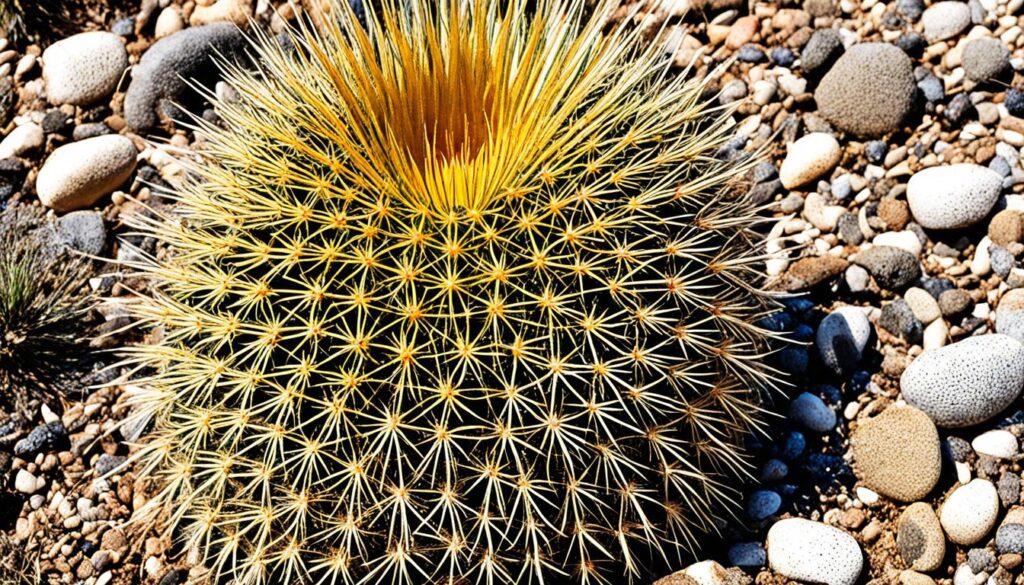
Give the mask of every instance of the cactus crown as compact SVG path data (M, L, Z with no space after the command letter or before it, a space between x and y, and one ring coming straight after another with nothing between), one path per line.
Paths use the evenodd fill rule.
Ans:
M768 333L753 324L769 305L752 287L751 206L727 195L727 184L747 168L712 156L729 132L726 115L703 104L703 85L670 73L671 58L622 25L605 26L606 5L588 18L582 0L541 0L531 15L527 1L412 1L369 12L365 31L344 4L335 3L340 18L321 31L302 29L286 49L267 37L257 38L258 72L228 69L238 99L217 104L224 127L202 123L208 146L179 196L178 217L140 219L140 228L174 247L173 253L138 266L161 284L159 294L139 301L138 314L165 332L162 344L133 348L132 360L146 368L133 391L134 417L156 421L152 437L139 453L148 470L165 480L161 498L190 546L222 577L238 583L426 583L604 582L603 573L640 575L650 555L671 559L711 525L717 506L732 495L723 481L745 468L738 441L756 422L760 393L773 384L763 361Z

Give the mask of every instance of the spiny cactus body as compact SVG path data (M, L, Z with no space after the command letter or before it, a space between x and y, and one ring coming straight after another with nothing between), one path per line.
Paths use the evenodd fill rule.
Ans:
M301 30L285 50L268 38L258 39L259 72L229 71L238 100L217 104L224 126L201 123L208 146L173 216L141 222L139 228L171 245L174 253L138 265L161 285L159 295L142 300L137 313L164 332L162 344L132 350L141 371L132 398L136 418L155 421L155 431L139 455L146 469L166 482L159 498L187 543L222 579L240 583L599 583L607 575L642 575L652 557L673 562L712 524L715 511L733 496L726 483L745 467L738 445L755 421L773 373L763 365L768 333L753 324L770 306L753 287L750 205L728 196L728 184L746 169L713 156L729 134L726 114L703 103L704 86L670 72L671 57L625 26L606 24L607 5L589 17L582 0L511 1L387 2L361 26L346 5L334 4L340 18L321 31Z

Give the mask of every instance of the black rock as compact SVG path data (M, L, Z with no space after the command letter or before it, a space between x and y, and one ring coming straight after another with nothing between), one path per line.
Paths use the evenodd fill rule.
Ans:
M61 421L55 421L37 427L30 432L28 436L17 442L14 447L14 454L18 457L28 460L41 452L54 450L68 445L68 438L66 430Z
M969 97L966 93L959 93L952 98L946 106L945 115L948 120L954 124L959 124L963 122L967 119L969 113L975 109Z
M896 42L897 46L910 56L914 58L918 58L922 56L925 48L927 47L927 43L921 35L913 32L909 32L900 36Z
M1012 88L1008 90L1007 89L1004 100L1004 105L1009 113L1015 116L1021 117L1024 116L1024 91Z
M810 74L818 72L824 72L843 52L842 37L836 29L819 29L814 32L802 51L801 56L801 67L804 72Z
M912 22L919 20L923 13L924 9L924 4L923 0L898 0L896 4L896 9L905 17Z
M134 70L132 80L125 96L124 107L125 122L135 131L149 130L160 123L158 112L166 112L166 106L172 103L181 103L190 108L199 103L200 97L190 88L189 81L194 80L205 87L212 87L219 78L218 55L228 59L241 59L246 45L245 37L234 24L218 23L188 28L158 41L147 50Z
M858 253L854 262L866 269L870 273L881 288L892 291L902 290L921 277L921 270L920 265L916 257L908 251L890 246L874 246L869 249Z
M913 313L906 301L899 299L882 307L878 325L890 333L901 337L911 344L916 344L922 341L923 325Z
M72 128L73 122L73 116L68 114L57 108L48 110L42 119L41 127L46 134L63 133Z
M184 582L188 576L188 571L184 569L174 569L164 575L159 582L159 585L178 585Z

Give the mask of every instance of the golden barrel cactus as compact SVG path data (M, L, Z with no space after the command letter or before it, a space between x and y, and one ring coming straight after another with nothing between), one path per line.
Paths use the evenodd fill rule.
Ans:
M346 5L334 2L335 21L294 31L288 44L258 35L255 70L227 69L236 98L215 104L223 124L200 123L206 146L172 216L140 221L140 229L169 245L170 253L137 265L158 283L156 295L140 300L137 313L163 333L161 343L131 350L140 372L131 398L136 418L155 427L138 457L164 487L157 499L186 543L226 583L603 583L608 576L642 576L653 560L675 565L734 494L728 483L746 467L740 445L776 375L764 364L771 335L755 323L773 307L757 288L750 202L731 195L733 181L750 167L715 156L731 133L727 112L706 104L706 87L671 70L672 57L628 25L611 24L605 3L590 11L583 0L441 0L387 0L360 24Z

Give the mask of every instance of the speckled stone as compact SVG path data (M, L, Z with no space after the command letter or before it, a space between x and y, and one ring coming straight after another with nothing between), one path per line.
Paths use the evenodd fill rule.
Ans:
M131 139L118 135L105 135L67 144L58 148L47 158L39 172L36 184L37 194L44 205L59 212L70 211L90 206L122 184L130 177L136 166L137 151Z
M790 418L805 428L814 432L823 433L831 431L835 426L837 420L836 413L824 403L822 399L812 393L804 392L797 396L790 404L789 413Z
M903 249L891 246L877 245L860 252L853 258L854 262L868 270L881 288L892 291L902 290L921 277L921 270L919 261L913 254Z
M834 278L847 268L848 262L844 259L827 254L820 256L814 256L803 258L791 264L786 272L773 284L773 288L789 292L795 292L810 289Z
M940 568L945 552L945 537L940 523L931 506L922 501L909 505L901 514L897 524L896 544L900 554L907 566L914 570L928 572Z
M767 533L767 552L769 564L773 570L791 579L834 585L854 585L863 568L862 552L856 540L846 532L828 525L800 518L788 518L775 523Z
M996 332L1010 336L1024 344L1024 289L1017 288L1008 290L1000 299L994 315Z
M900 501L915 501L927 495L937 483L941 472L941 455L939 437L936 427L927 414L911 406L891 406L879 415L860 424L851 436L851 446L858 474L867 486L878 493Z
M938 303L944 317L953 317L964 313L971 306L972 300L969 293L960 289L945 290L939 294Z
M917 318L924 324L928 324L941 317L941 311L935 298L931 296L928 292L921 288L913 287L906 290L904 294L904 298Z
M1005 209L994 215L988 226L988 234L989 238L992 242L1001 246L1006 246L1012 243L1021 241L1024 236L1024 214L1017 210Z
M955 489L942 506L939 516L940 522L949 540L959 545L972 545L986 536L996 523L999 507L999 501L996 488L990 481L978 478Z
M856 45L846 51L822 79L815 92L819 113L838 129L860 136L869 137L878 136L897 129L912 107L916 90L912 61L902 50L888 43L865 43Z
M837 140L831 135L819 132L815 132L802 137L791 145L779 171L779 175L784 187L788 189L792 189L808 183L831 171L839 161L842 154L842 150Z
M819 29L814 31L801 53L801 68L806 73L814 73L833 62L843 51L842 37L838 30L832 29Z
M970 426L988 420L1002 411L1017 398L1024 383L1024 346L1013 338L1003 334L989 334L965 339L953 344L923 353L908 366L901 378L901 389L905 401L927 413L939 427L950 428Z
M996 547L1000 554L1024 554L1024 524L1014 523L1005 523L997 529L995 541Z
M929 42L934 42L949 39L959 34L971 24L970 10L965 2L951 0L934 3L922 14L922 21L925 36Z
M907 185L906 195L913 217L923 227L930 229L953 229L971 226L987 216L996 202L1002 189L1002 179L996 171L971 163L960 163L951 165L926 168L914 174Z
M47 85L47 99L54 104L88 105L108 96L113 92L129 64L128 54L121 40L115 35L108 32L93 31L73 35L50 45L43 54L43 75Z
M822 361L830 368L838 373L854 367L860 360L871 335L872 327L863 310L856 307L847 306L838 308L823 319L816 334L816 344Z
M962 55L962 63L967 77L975 81L981 82L999 77L1010 68L1010 51L998 38L984 37L971 40L965 45Z

